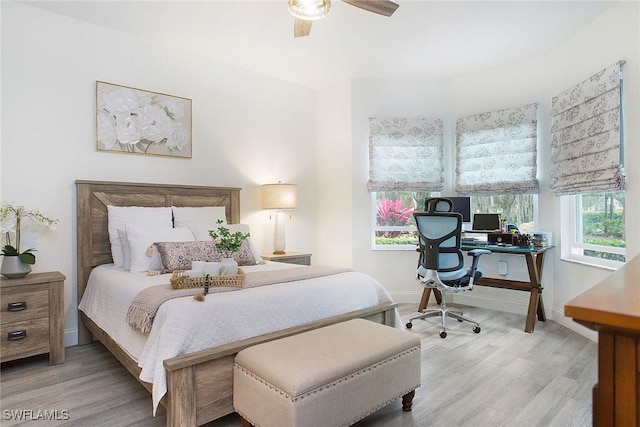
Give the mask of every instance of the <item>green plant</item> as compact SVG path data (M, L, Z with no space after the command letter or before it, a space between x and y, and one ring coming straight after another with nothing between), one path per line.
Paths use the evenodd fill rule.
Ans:
M35 264L36 258L33 252L37 249L31 248L22 252L20 251L21 231L21 224L24 219L29 219L39 225L54 229L53 228L60 221L57 219L52 219L46 216L37 210L31 210L27 211L23 206L15 206L7 204L3 204L0 208L0 221L2 224L2 231L5 235L6 243L2 249L2 256L18 256L21 261L26 264ZM15 247L11 243L11 232L15 233Z
M405 226L412 217L414 210L414 206L402 207L402 200L398 199L394 200L388 199L382 199L377 204L376 220L378 226ZM381 237L395 238L400 235L401 231L385 231L383 232L376 232L376 236Z
M213 230L209 230L209 234L213 241L216 248L222 252L224 257L232 257L234 253L238 251L242 245L242 241L250 237L250 233L243 233L239 231L234 233L231 233L228 228L222 226L223 222L220 218L217 222L218 226L217 231Z

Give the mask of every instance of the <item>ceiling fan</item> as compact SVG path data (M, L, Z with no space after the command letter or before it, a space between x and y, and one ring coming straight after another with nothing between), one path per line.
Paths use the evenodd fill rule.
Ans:
M289 11L295 17L294 26L294 37L303 37L309 35L313 21L323 18L329 13L331 6L331 0L289 0L288 5ZM342 0L344 2L367 11L389 17L395 12L399 5L389 0Z

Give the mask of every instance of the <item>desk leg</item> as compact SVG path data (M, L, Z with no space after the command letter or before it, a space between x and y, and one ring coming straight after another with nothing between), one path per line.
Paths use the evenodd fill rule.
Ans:
M546 321L546 316L542 297L542 293L539 293L538 297L537 312L537 317L539 321Z
M542 296L542 289L541 282L544 263L544 259L545 251L536 256L536 260L535 265L536 263L537 279L538 277L537 283L540 288L540 291L538 301L538 306L537 310L538 320L542 321L546 321L546 315L544 310L544 306Z
M423 312L427 307L430 297L432 289L436 298L437 303L440 305L442 302L442 296L439 290L426 287L425 287L423 291L423 292L420 303L418 308L418 312Z
M535 323L535 318L538 307L539 300L541 296L539 292L539 289L535 287L531 289L527 315L526 320L525 328L524 332L531 333L534 331Z
M535 327L536 314L539 321L546 321L546 316L544 312L544 306L542 298L542 288L540 284L544 259L544 251L536 256L535 261L530 253L525 255L531 284L530 297L526 321L525 328L525 332L532 333Z

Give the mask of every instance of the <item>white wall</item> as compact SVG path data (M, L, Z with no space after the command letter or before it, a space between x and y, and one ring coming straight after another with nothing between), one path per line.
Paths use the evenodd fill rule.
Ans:
M626 202L628 258L640 253L640 174L637 166L640 162L640 123L636 120L640 103L639 78L640 47L639 2L617 3L562 45L543 57L531 58L527 61L441 81L412 80L354 80L351 85L353 163L352 167L353 209L352 213L353 267L371 274L383 283L397 301L418 303L421 292L413 278L417 257L413 251L372 251L370 247L371 221L371 201L366 189L367 169L368 117L426 117L436 115L443 118L448 126L449 142L453 141L451 132L458 116L536 102L540 103L539 165L541 189L538 200L539 209L535 224L539 230L552 231L556 245L560 244L560 233L565 213L561 212L559 200L549 191L550 134L550 120L548 116L552 97L620 59L626 59L626 156L628 187ZM611 271L560 261L559 246L549 252L543 278L545 308L549 317L593 338L591 333L563 316L563 307L567 301L602 280ZM458 301L525 314L528 302L528 293L479 287ZM527 277L523 257L508 256L510 276L515 279ZM490 277L496 273L495 260L505 257L491 255L481 263ZM449 168L447 191L454 181L453 168ZM331 249L323 244L318 246L320 254Z
M267 212L260 210L259 184L281 181L299 184L299 209L287 223L287 250L315 251L316 228L315 187L316 153L316 94L309 89L182 51L163 47L144 40L12 2L2 2L2 95L1 200L39 209L61 221L56 230L45 235L26 235L22 247L35 246L38 250L34 271L60 270L65 276L65 341L68 346L76 342L76 286L75 179L228 186L241 187L242 221L251 225L252 236L257 246L265 252L271 252L273 227ZM100 80L189 98L193 99L193 159L182 159L98 152L95 147L95 80Z
M312 259L313 264L350 267L353 265L352 250L353 243L350 214L353 210L351 180L352 149L351 142L350 87L347 82L324 90L318 96L318 113L317 124L318 136L317 159L317 226L316 230L318 246L327 249L317 252Z

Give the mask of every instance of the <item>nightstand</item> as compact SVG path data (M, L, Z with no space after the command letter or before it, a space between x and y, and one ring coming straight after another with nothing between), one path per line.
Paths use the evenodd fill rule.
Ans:
M45 353L49 353L49 361L51 365L64 363L65 359L64 344L64 284L65 276L59 272L47 272L45 273L33 273L19 279L12 279L0 278L0 321L1 327L0 362L13 360Z
M285 263L294 264L304 265L311 266L311 253L288 252L285 254L276 254L260 255L265 260Z

